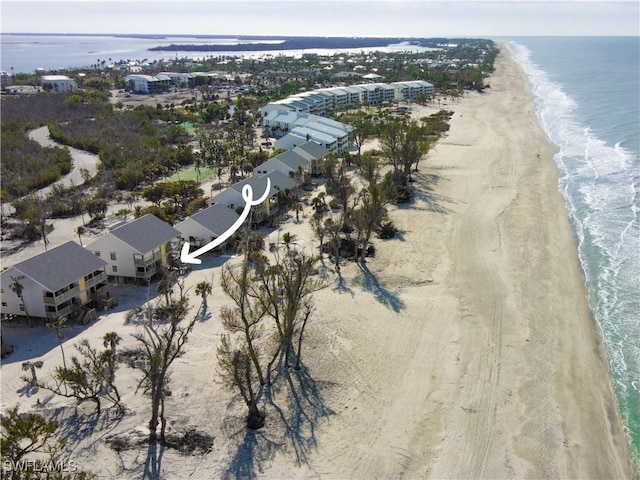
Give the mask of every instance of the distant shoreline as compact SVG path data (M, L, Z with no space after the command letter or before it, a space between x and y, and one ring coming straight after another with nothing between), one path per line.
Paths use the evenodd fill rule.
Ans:
M176 44L156 46L148 49L150 51L252 51L279 50L320 49L337 49L386 47L392 44L406 43L412 46L435 48L442 45L443 39L428 39L424 38L414 39L397 37L393 38L363 38L341 37L282 37L280 43L274 43L272 39L260 38L256 40L269 40L268 44L256 42L254 38L238 37L239 44L219 44L215 43L201 44ZM242 43L242 40L252 40L253 43Z
M43 33L25 33L13 32L2 34L7 36L68 37L102 37L125 38L162 41L172 39L210 40L232 39L238 42L234 44L222 43L212 43L190 44L174 43L167 45L160 45L148 48L147 51L193 51L197 52L220 51L244 51L289 50L314 49L373 48L405 43L411 46L433 48L439 47L452 40L447 38L387 37L337 37L238 35L152 34L87 34L69 33L65 34Z

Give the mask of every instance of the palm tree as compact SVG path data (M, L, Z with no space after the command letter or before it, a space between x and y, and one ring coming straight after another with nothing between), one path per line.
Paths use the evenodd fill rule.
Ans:
M197 284L195 291L196 295L200 295L202 298L202 307L204 313L207 309L207 298L212 292L212 284L206 281L202 281Z
M222 167L218 167L216 171L216 174L218 178L218 182L220 187L222 186L222 179L223 169Z
M22 363L22 371L30 371L32 377L27 381L31 385L36 385L38 381L37 379L36 368L39 369L43 366L43 361L35 361L33 362L27 361Z
M115 332L108 332L103 337L103 345L105 348L109 348L109 353L106 359L107 368L109 373L108 378L108 385L112 388L117 400L117 407L122 408L120 402L121 398L119 392L114 384L116 364L116 346L121 342L122 338Z
M68 318L58 315L56 315L51 321L46 324L46 326L54 330L57 337L62 354L63 366L65 369L67 368L66 363L66 359L64 351L62 344L64 337L61 331L65 324Z
M296 183L296 188L299 189L304 185L306 178L304 167L300 164L297 169L294 173L294 175Z
M292 209L295 212L296 216L296 223L299 223L299 213L304 210L303 209L301 202L297 202L293 204Z
M194 168L196 172L196 181L200 182L199 181L199 179L201 174L202 160L199 154L194 157Z
M78 235L80 245L82 246L82 240L81 235L85 233L86 233L86 229L82 226L78 226L76 229L76 232Z
M113 357L115 357L116 347L121 341L123 339L115 332L109 332L104 335L103 340L103 346L110 349Z
M12 283L10 284L10 288L18 297L22 303L22 304L29 326L33 327L26 303L24 300L23 293L24 287L21 282L25 277L24 275L20 275L16 276L12 276L11 279Z
M284 232L284 233L282 237L282 245L283 245L289 254L290 251L292 246L296 245L297 244L296 240L297 238L295 234L291 234L290 232Z

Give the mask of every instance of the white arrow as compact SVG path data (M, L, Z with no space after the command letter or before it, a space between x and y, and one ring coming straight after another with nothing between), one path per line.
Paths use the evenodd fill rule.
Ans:
M190 244L186 241L182 247L180 259L182 263L199 264L203 263L197 257L214 248L222 244L234 234L242 225L248 217L251 207L263 203L267 198L269 194L271 186L270 180L267 176L267 185L264 194L258 199L254 201L253 192L251 185L244 185L242 191L242 196L246 203L240 216L226 232L202 247L190 253L189 254Z

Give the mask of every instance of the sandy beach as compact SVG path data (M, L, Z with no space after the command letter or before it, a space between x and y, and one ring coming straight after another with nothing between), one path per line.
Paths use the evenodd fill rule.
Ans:
M162 478L325 478L329 479L450 478L588 478L631 479L634 475L598 327L592 318L571 229L557 183L554 149L537 124L525 78L504 47L485 93L467 93L461 101L441 107L454 111L450 131L421 163L414 177L417 191L415 204L389 208L389 216L401 232L394 240L374 240L378 255L363 267L353 263L344 265L340 283L328 258L324 258L326 287L315 295L316 311L308 327L304 357L305 369L290 382L281 381L273 396L274 403L263 402L268 421L263 429L252 433L243 429L244 407L219 385L215 353L221 331L219 306L227 303L219 288L221 257L210 258L185 279L188 287L213 276L214 292L209 301L210 318L195 325L186 353L175 365L166 409L171 429L199 428L215 438L211 453L188 457L167 449L162 458ZM140 478L146 449L114 453L103 440L114 433L143 431L148 419L148 401L134 393L138 373L122 366L118 386L131 413L118 422L104 424L90 436L76 435L70 446L70 457L102 478ZM45 360L42 377L62 360L52 330L3 325L3 338L18 348L2 365L2 408L16 404L56 413L72 402L50 397L45 391L27 395L21 389L21 360L36 357ZM127 308L146 296L146 290L126 287L118 310L103 314L90 327L70 327L64 348L71 353L76 340L87 337L98 346L104 333L116 329L128 345L135 327L123 325ZM299 224L290 218L267 242L288 231L296 235L300 245L308 249L317 246L307 220L313 212L307 207ZM420 119L435 108L414 106L413 115ZM24 339L36 335L31 347Z

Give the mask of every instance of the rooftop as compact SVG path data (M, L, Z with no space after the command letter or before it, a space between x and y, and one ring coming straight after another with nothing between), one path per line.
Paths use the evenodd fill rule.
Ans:
M110 234L119 239L140 253L144 254L179 236L180 232L150 213L111 230Z
M54 292L95 271L102 269L107 263L73 241L68 242L17 264L12 267L40 284L48 290Z

